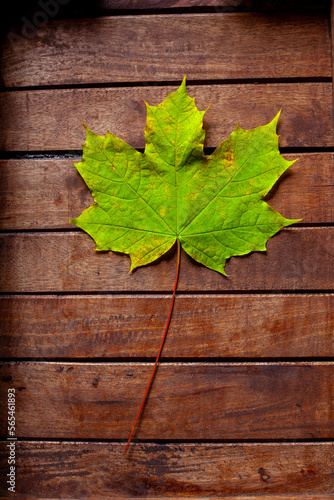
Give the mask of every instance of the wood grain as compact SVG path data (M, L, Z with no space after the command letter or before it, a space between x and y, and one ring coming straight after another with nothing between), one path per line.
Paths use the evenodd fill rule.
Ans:
M256 500L303 500L303 496L298 494L296 495L289 495L287 496L279 494L280 495L273 495L256 495ZM321 494L311 495L307 494L307 500L333 500L333 495L329 494ZM224 496L224 500L254 500L254 495L250 496ZM167 496L171 500L184 500L184 496ZM211 497L195 496L200 500L207 500L211 499ZM36 500L36 497L30 498L24 496L24 500ZM135 497L127 497L122 496L122 500L128 500ZM150 500L156 500L162 497L153 497L149 496ZM55 500L57 499L44 498L42 499L39 497L40 500ZM62 500L68 500L69 500L69 496L65 499L62 496ZM191 498L188 494L186 498ZM139 496L135 498L140 498Z
M272 78L331 77L330 41L327 16L317 12L311 15L297 14L262 15L251 13L215 13L211 14L179 14L175 15L98 17L93 19L85 19L49 21L35 36L21 37L14 42L5 41L2 48L3 56L0 66L4 87L13 87L157 81L179 81L186 72L190 80L214 80Z
M60 229L74 227L67 221L75 217L92 204L92 198L88 189L69 159L26 159L22 160L0 160L0 229L4 230L31 229ZM286 217L291 219L302 218L302 224L313 223L321 224L334 222L333 200L334 196L334 173L333 166L334 156L330 153L319 153L317 154L284 155L286 159L291 160L299 157L298 162L292 166L280 181L267 199L270 205ZM79 162L79 157L74 160Z
M130 275L130 264L128 256L107 252L96 252L94 241L86 234L81 232L33 234L29 233L12 233L0 235L0 289L4 292L23 292L110 291L117 292L164 291L171 292L175 277L175 253L169 252L159 263L140 268ZM178 291L197 291L286 290L332 290L334 279L334 227L322 228L286 228L269 240L266 252L254 252L246 256L233 258L226 265L227 278L195 262L183 253L181 261L181 268Z
M334 363L322 361L334 355L333 333L334 227L303 227L284 230L268 243L268 251L230 260L227 266L228 278L201 267L183 254L178 297L162 360L135 436L144 442L132 444L129 455L124 455L125 443L142 397L165 323L175 274L175 256L172 251L158 264L129 275L129 259L125 256L95 252L93 240L79 231L68 232L68 220L90 204L91 196L68 159L4 160L0 166L0 230L28 232L0 234L0 287L7 295L0 297L0 354L13 360L0 365L0 407L6 408L8 387L16 388L17 437L17 497L27 498L209 498L215 497L272 500L334 499ZM2 79L1 107L0 150L23 153L69 152L75 157L85 139L81 122L102 135L109 129L136 148L144 148L145 102L159 104L187 73L189 92L201 110L211 106L205 115L206 147L214 148L239 124L248 129L268 122L282 108L279 129L281 147L308 151L271 194L268 202L287 217L304 219L302 224L333 225L333 153L315 153L334 150L329 13L325 2L217 0L102 0L89 7L71 0L68 20L50 21L31 38L2 44ZM6 412L1 412L0 466L3 479L7 476ZM135 15L84 19L90 11L98 17L118 8L138 9ZM281 9L277 14L229 13L232 9L274 8ZM207 9L212 14L170 14L169 8ZM5 478L0 483L0 497L8 498ZM284 8L304 10L304 14L281 12ZM153 10L141 16L137 13L144 8ZM64 232L32 233L50 229ZM166 15L152 14L158 8Z
M8 92L0 93L0 103L2 118L0 125L0 139L1 149L7 151L17 151L78 150L85 139L84 129L80 122L86 123L95 133L104 134L109 130L135 148L145 148L144 131L146 119L146 107L144 101L156 106L167 97L168 92L176 90L177 86L159 87L141 87L90 89L67 89ZM238 121L245 130L269 122L282 109L278 131L280 135L280 145L286 147L334 147L334 131L332 121L332 84L327 82L291 83L263 84L213 85L188 85L189 96L196 98L196 104L201 111L211 105L204 117L204 125L207 131L205 146L214 148L233 131Z
M296 10L309 10L318 10L326 8L328 5L325 0L317 2L313 0L303 0L303 3L298 0L281 0L278 2L274 0L185 0L100 0L98 8L100 12L111 12L116 9L125 10L156 9L186 8L203 7L213 7L218 12L225 11L252 10L256 11L261 10L275 10L279 5L279 9Z
M124 445L113 443L78 443L18 442L17 447L21 481L18 481L18 494L35 498L49 497L58 498L113 498L154 497L171 496L175 499L178 495L183 498L185 493L190 497L202 497L206 495L222 495L229 500L231 495L238 500L240 495L247 500L243 495L254 495L261 500L276 500L273 494L286 494L279 500L296 500L295 494L306 495L309 500L329 500L333 486L331 465L333 461L333 447L332 443L306 444L209 444L197 446L185 444L156 445L152 444L133 444L131 455L124 455ZM4 443L0 443L1 456L6 455Z
M124 445L115 443L73 442L17 442L17 458L21 478L17 482L17 494L26 498L86 498L90 499L148 497L153 499L159 497L179 498L221 495L227 500L231 500L230 494L236 500L252 500L254 496L260 500L278 500L275 495L284 495L279 500L328 500L332 498L333 484L332 466L334 458L332 443L214 444L133 444L128 456L124 454ZM8 452L4 443L0 443L1 463L5 465Z
M332 0L331 0L330 5L330 16L331 36L331 43L332 49L331 53L332 63L332 82L334 78L334 53L333 49L334 39L334 1ZM333 103L334 101L334 86L333 88Z
M334 356L334 294L318 294L297 295L222 295L178 296L174 308L172 320L161 358L191 359L198 358L283 358L324 357ZM103 358L155 358L159 347L171 300L170 296L135 296L89 295L85 296L7 296L0 298L0 355L4 358L68 358L72 359Z
M334 438L334 364L330 362L258 363L198 363L161 363L135 435L138 439L223 440L330 439ZM122 363L10 362L3 364L1 371L2 385L1 394L2 406L6 402L8 386L16 389L16 437L47 439L127 439L146 387L154 363ZM0 428L1 435L6 436L7 420L3 415Z

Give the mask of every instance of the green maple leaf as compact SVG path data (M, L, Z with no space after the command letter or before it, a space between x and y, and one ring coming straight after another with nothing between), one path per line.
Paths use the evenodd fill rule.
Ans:
M131 258L131 270L160 258L178 241L177 271L170 310L164 334L147 388L129 437L125 452L127 450L152 382L170 322L178 279L180 256L180 245L195 260L216 271L224 273L225 260L232 256L247 254L255 250L265 250L266 241L282 228L298 221L286 219L268 205L263 199L281 175L293 162L286 161L279 153L276 129L279 114L268 124L252 130L244 130L238 125L228 139L220 144L210 156L204 156L203 111L198 110L193 99L187 95L185 77L179 89L171 94L158 106L147 105L147 122L145 130L146 147L144 153L139 152L109 132L104 136L96 135L86 127L87 136L82 159L76 166L92 193L95 203L71 222L84 230L94 238L98 250L111 250L129 254Z
M224 274L224 264L229 257L264 250L267 240L282 228L298 221L286 219L262 200L284 171L293 163L286 160L279 153L276 129L279 114L268 124L252 130L244 130L238 125L228 138L220 144L210 156L205 156L203 151L205 132L203 128L203 111L198 110L193 99L187 95L185 77L180 87L157 106L147 105L147 122L145 130L146 147L143 154L109 132L104 136L96 135L86 127L87 137L83 150L83 157L76 167L92 193L95 203L77 218L70 221L87 232L95 240L98 250L110 250L129 254L131 258L131 269L148 264L165 254L177 240L190 256L207 267Z

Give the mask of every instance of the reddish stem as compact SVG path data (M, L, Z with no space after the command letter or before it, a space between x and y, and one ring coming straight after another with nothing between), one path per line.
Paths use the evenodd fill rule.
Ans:
M152 384L159 360L163 347L167 333L171 318L175 298L175 294L177 286L180 266L180 243L177 238L177 266L176 275L173 292L171 304L169 314L166 325L164 333L158 353L156 359L146 390L139 409L131 431L125 450L125 453L127 453L133 434L145 403L149 391Z

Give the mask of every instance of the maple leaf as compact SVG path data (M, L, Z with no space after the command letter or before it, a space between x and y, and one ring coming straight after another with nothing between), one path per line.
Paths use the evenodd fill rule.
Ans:
M204 156L203 111L198 110L193 99L187 95L185 77L179 89L172 93L158 106L147 105L147 122L145 130L146 147L143 154L109 132L104 136L99 136L85 127L87 136L82 159L76 167L90 189L94 199L94 204L71 222L84 230L94 238L98 250L124 252L131 256L131 270L154 261L163 255L177 242L177 270L169 315L154 367L125 449L127 451L150 388L162 350L170 322L178 280L180 260L180 246L197 261L214 270L225 274L224 268L226 260L231 256L242 255L255 250L265 250L266 241L282 228L298 221L286 219L268 205L263 199L284 171L293 163L285 160L279 153L276 129L279 114L268 124L252 130L244 130L238 125L229 138L220 144L210 156Z
M77 218L70 221L87 232L95 240L98 250L123 252L131 256L131 270L156 260L168 251L177 241L190 256L207 267L224 274L225 262L229 257L264 250L267 240L282 228L298 221L286 219L268 205L263 199L281 175L294 161L288 162L279 153L276 129L279 113L269 124L245 131L238 125L228 138L220 144L210 156L205 156L203 151L205 132L203 128L203 116L205 112L197 109L194 99L187 95L185 77L180 87L157 106L147 105L147 122L145 130L146 147L143 154L109 132L104 136L97 135L85 127L87 135L82 160L75 165L92 193L95 203Z

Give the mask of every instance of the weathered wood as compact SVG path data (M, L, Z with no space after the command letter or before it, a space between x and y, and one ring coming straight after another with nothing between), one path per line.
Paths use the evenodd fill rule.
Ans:
M331 36L331 44L332 50L331 49L332 68L332 82L334 79L334 49L333 51L334 45L334 0L331 0L330 12L330 16ZM333 103L334 101L334 86L333 88Z
M317 10L327 8L328 5L325 0L317 2L313 0L282 0L278 2L274 0L185 0L100 0L98 6L100 12L112 12L117 9L122 10L160 9L183 8L206 7L213 7L218 12L223 11L256 10L270 10L275 8L291 10L299 9L306 10L306 9Z
M273 494L265 495L258 495L257 493L256 497L252 496L227 496L219 497L225 500L256 500L276 500L304 500L305 496L297 494L298 495L271 495ZM333 500L333 494L324 494L320 494L312 495L307 494L307 500ZM172 496L168 495L168 500L184 500L185 496ZM211 497L197 496L195 497L199 500L211 500ZM146 496L146 498L150 498L150 500L156 500L163 497L156 497ZM36 500L36 498L29 498L24 495L24 500ZM122 496L122 500L128 500L135 497L126 497ZM41 500L55 500L57 499L43 498L37 497ZM65 499L62 496L62 500L68 500L69 500L69 496ZM114 497L108 496L109 499L113 499ZM187 498L191 498L187 493ZM140 496L136 496L135 498L140 498Z
M174 308L172 320L161 358L233 358L252 358L327 357L334 356L334 294L312 295L245 295L219 296L211 295L189 296L178 296ZM93 295L89 296L9 296L0 298L0 357L67 358L155 358L159 347L170 304L170 296L130 296Z
M183 255L179 291L202 292L198 295L178 295L164 354L171 362L161 363L135 437L163 442L132 444L129 455L124 454L125 444L153 365L142 361L155 357L170 302L170 295L124 295L124 292L171 291L175 272L175 257L170 253L161 263L128 276L129 258L118 255L95 253L93 240L81 233L1 234L0 285L5 292L105 292L99 295L7 295L0 300L0 350L5 357L39 357L40 362L5 363L0 372L2 408L6 408L8 386L17 388L17 436L46 440L17 442L17 494L22 498L60 498L207 497L274 499L273 495L285 495L284 500L333 498L334 383L334 362L282 362L282 358L333 356L333 295L313 292L334 290L334 227L287 229L268 243L268 252L231 260L227 267L228 279L199 266ZM297 15L219 14L229 8L230 0L153 0L115 0L112 7L133 8L210 7L212 15L152 15L49 22L36 36L5 47L2 66L5 84L13 90L0 94L2 113L0 142L4 151L78 151L84 139L81 121L100 134L109 129L136 147L144 148L145 100L156 105L180 83L185 71L190 82L189 92L201 110L211 104L204 121L209 133L205 146L214 147L240 123L245 129L266 123L283 107L279 128L280 146L296 148L334 148L328 13ZM0 168L1 230L66 229L69 221L91 202L90 195L68 160L5 161ZM303 217L303 224L333 224L332 154L305 155L273 193L269 203L288 217ZM300 291L314 293L205 295L203 291ZM75 85L92 87L76 89L14 90L18 86ZM8 443L3 442L0 462L7 475ZM7 438L6 413L2 411L1 434ZM102 0L92 9L108 9L109 0ZM91 442L49 442L63 438L70 440L87 439ZM293 0L289 4L305 9L311 5ZM253 1L232 2L243 10ZM2 496L8 498L5 480L0 482ZM225 440L253 440L249 443L227 444ZM228 363L213 363L219 357L231 358ZM144 82L159 82L159 86L143 87ZM177 444L167 443L172 439L192 442ZM260 358L273 359L266 363L253 362Z
M1 210L0 221L0 229L4 230L25 229L49 229L75 227L69 223L69 219L73 217L91 204L93 200L87 187L70 160L58 159L27 159L23 160L0 160L0 206Z
M265 495L260 495L256 494L256 497L252 496L227 496L219 497L225 500L256 500L276 500L304 500L305 496L297 494L298 495L271 495L273 494ZM321 494L323 493L314 495L307 494L307 500L333 500L333 494ZM172 496L168 495L168 500L184 500L185 496ZM195 496L199 500L211 500L211 497ZM156 500L163 497L156 497L146 496L146 498L150 498L150 500ZM36 500L36 497L30 498L24 496L24 500ZM122 496L122 500L128 500L135 497L126 497ZM55 500L57 499L43 498L37 497L41 500ZM62 500L69 500L69 497L66 499L62 496ZM109 499L113 499L114 497L107 496ZM187 498L191 498L187 493ZM140 496L136 496L135 498L140 498Z
M176 363L160 364L135 435L138 439L222 440L332 439L334 435L334 363L330 362L288 363ZM2 387L1 392L2 408L5 404L8 386L16 388L16 436L28 438L105 439L127 439L146 387L154 363L127 363L9 362L3 364L1 371ZM7 419L3 417L0 428L1 436L7 436Z
M133 274L129 273L130 264L128 256L116 254L112 252L95 252L95 242L84 232L70 232L65 234L57 233L32 234L28 233L12 233L0 235L0 289L4 292L112 291L171 291L175 278L176 258L172 250L156 264L137 269ZM246 256L233 258L226 265L227 278L195 262L182 252L180 279L179 280L178 291L261 290L332 290L334 279L334 227L323 228L291 228L283 230L268 241L266 252L254 252Z
M18 481L18 493L40 498L44 495L66 498L113 498L148 497L171 495L173 499L178 495L196 496L211 495L228 495L251 494L262 500L270 498L261 494L290 493L281 500L295 500L294 494L306 495L311 500L325 500L329 496L318 496L331 492L333 487L331 468L333 457L333 447L332 443L306 444L297 444L201 445L196 448L192 445L163 445L139 444L133 445L131 456L125 456L122 445L111 443L46 443L18 442L17 447L21 481ZM6 451L2 443L1 450L6 457Z
M256 498L260 500L278 500L274 494L284 495L279 500L301 500L306 498L310 500L330 500L334 487L332 469L334 457L333 443L211 444L196 445L190 444L133 444L128 454L124 454L124 445L115 443L73 442L17 442L17 461L18 465L17 494L26 498L86 498L90 499L148 497L153 499L159 497L179 498L221 495L226 499L249 500ZM0 443L1 463L4 469L8 452L5 443ZM3 481L1 487L6 495Z
M67 221L79 214L92 203L92 198L87 188L70 160L52 159L26 159L22 160L1 160L0 165L0 230L23 229L49 229L74 227ZM290 160L300 157L298 162L291 167L267 199L270 205L288 218L294 219L301 218L303 223L329 223L334 222L333 200L334 196L334 188L333 153L321 154L283 155ZM74 160L79 162L79 157Z
M8 87L20 87L48 85L157 81L173 81L182 79L184 72L193 80L278 78L331 77L330 42L326 15L315 13L311 15L296 14L262 15L251 13L214 13L210 14L188 14L145 16L105 17L85 19L49 21L34 37L21 37L14 42L7 39L3 44L3 55L0 67L4 85Z
M0 93L0 103L2 114L0 126L0 146L2 150L30 151L43 150L78 150L85 139L84 129L80 122L86 123L95 133L105 134L108 129L134 147L141 148L145 147L144 132L146 117L146 107L144 101L156 106L167 97L168 92L176 90L177 86L159 87L141 87L90 89L70 89L6 92ZM191 97L195 97L198 108L204 110L211 104L205 116L204 122L207 133L205 145L209 147L215 147L234 130L238 122L245 129L268 123L281 108L282 110L279 125L280 145L286 147L334 147L334 133L332 121L332 84L324 82L289 84L257 84L188 86L188 91Z

